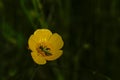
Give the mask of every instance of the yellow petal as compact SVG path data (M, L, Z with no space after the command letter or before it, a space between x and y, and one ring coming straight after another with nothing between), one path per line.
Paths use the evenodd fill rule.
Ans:
M37 29L34 33L34 39L37 40L35 41L39 43L42 42L47 41L50 37L52 34L52 32L50 30L46 29Z
M49 40L48 40L50 44L51 44L54 49L61 49L62 48L64 43L60 35L56 33L54 33L50 38Z
M46 61L44 57L40 54L35 52L31 52L31 55L35 63L36 62L38 64L46 64Z
M63 51L61 50L57 50L56 52L55 50L51 56L48 56L44 57L45 59L50 61L51 60L55 60L59 58L63 53Z
M35 36L31 35L28 41L29 49L35 52L38 50L36 50L37 46L37 45L34 39L34 37Z

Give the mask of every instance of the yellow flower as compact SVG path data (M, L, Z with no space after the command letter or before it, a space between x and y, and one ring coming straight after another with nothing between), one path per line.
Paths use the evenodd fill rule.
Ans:
M29 49L32 50L31 55L35 63L36 62L38 64L45 64L47 60L48 61L55 60L61 56L63 52L62 50L59 50L63 47L64 43L60 35L56 33L51 34L53 33L49 30L47 29L38 29L34 32L35 33L31 35L28 41Z

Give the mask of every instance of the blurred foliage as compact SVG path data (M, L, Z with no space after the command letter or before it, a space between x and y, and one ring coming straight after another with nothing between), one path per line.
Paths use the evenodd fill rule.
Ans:
M0 51L1 49L0 56L0 64L1 62L0 71L0 80L119 80L120 70L120 13L120 0L0 0ZM62 36L65 43L63 50L64 50L64 54L58 60L50 62L44 65L38 65L34 63L31 57L30 52L32 52L28 50L28 46L27 41L30 35L38 28L48 28L54 32L58 32Z

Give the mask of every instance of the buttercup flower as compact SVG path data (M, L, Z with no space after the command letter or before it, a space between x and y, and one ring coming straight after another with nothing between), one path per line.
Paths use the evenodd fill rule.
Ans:
M50 61L55 60L61 56L63 52L61 49L63 47L64 43L60 35L56 33L51 34L53 33L49 30L47 29L38 29L34 32L35 33L31 35L28 41L29 48L32 52L31 51L31 55L35 63L36 62L38 64L44 64L47 62L45 61Z

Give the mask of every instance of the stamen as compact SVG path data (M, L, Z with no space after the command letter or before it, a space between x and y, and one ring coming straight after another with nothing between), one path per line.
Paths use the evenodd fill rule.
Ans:
M43 46L45 47L41 46L39 47L40 51L44 52L44 55L48 56L52 55L50 52L50 48L48 48L45 46Z

